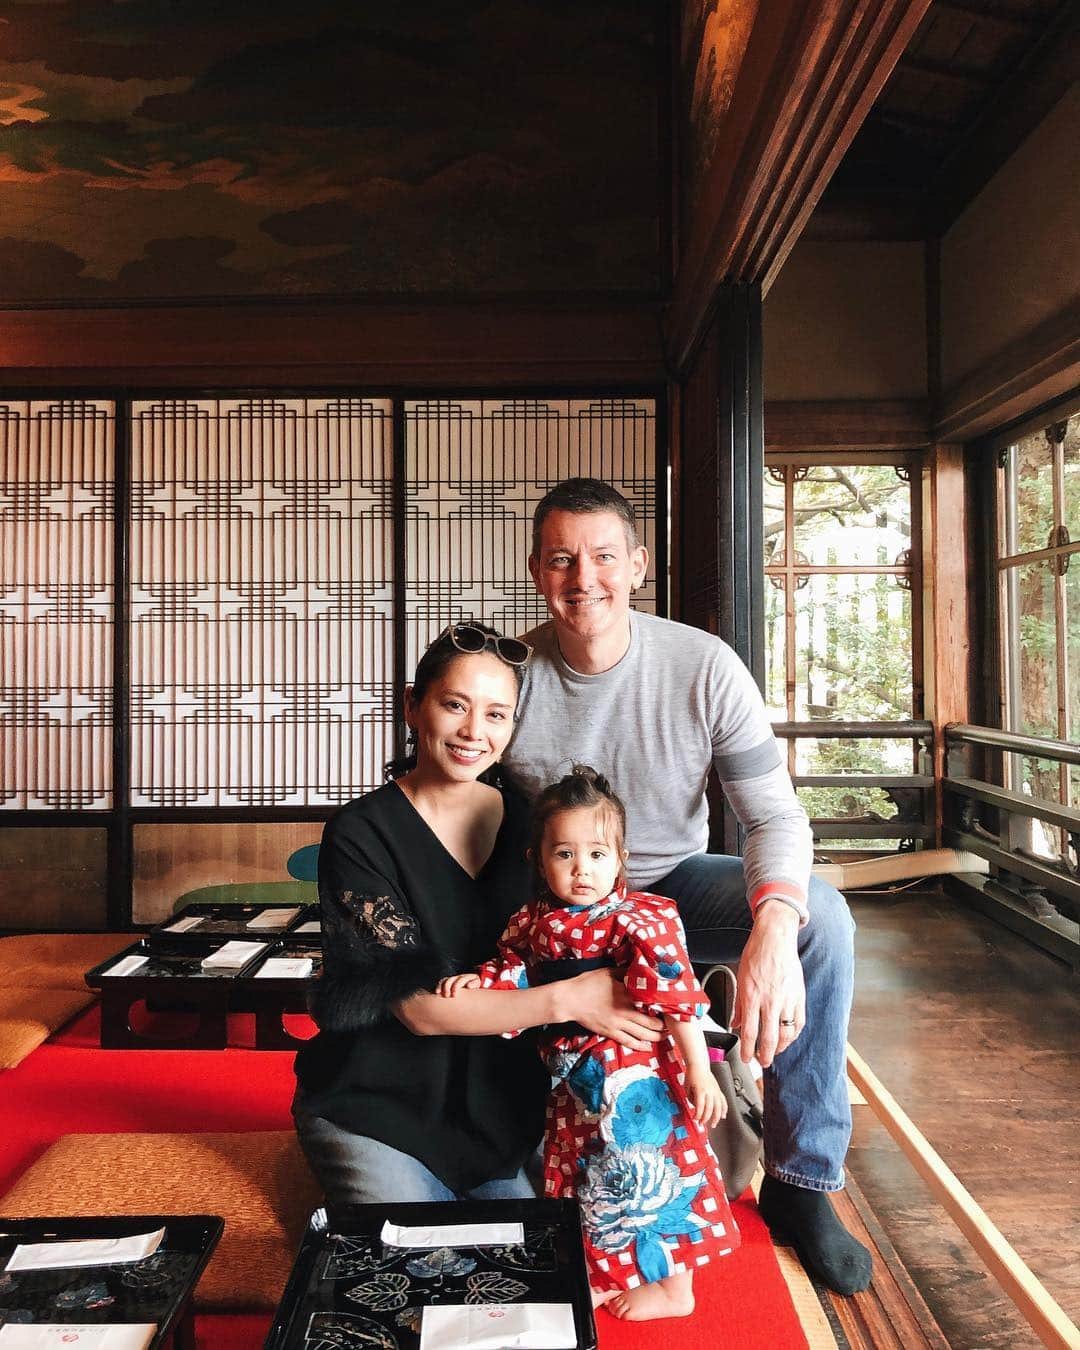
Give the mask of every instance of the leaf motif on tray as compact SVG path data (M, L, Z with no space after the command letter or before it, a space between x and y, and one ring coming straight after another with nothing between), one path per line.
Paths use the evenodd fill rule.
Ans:
M93 1283L63 1290L56 1296L55 1305L58 1310L91 1309L106 1307L114 1303L115 1299L104 1282Z
M405 1306L408 1300L407 1292L410 1287L410 1281L407 1275L393 1272L381 1272L363 1284L346 1291L345 1297L361 1304L375 1311L391 1311Z
M476 1268L476 1260L450 1247L442 1247L430 1251L407 1262L406 1270L415 1277L423 1279L431 1279L449 1276L459 1276L468 1274Z
M403 1328L412 1332L416 1335L420 1335L423 1309L419 1307L405 1307L395 1314L395 1323Z
M369 1271L384 1269L398 1262L403 1254L400 1250L388 1249L380 1239L372 1237L360 1238L336 1238L326 1264L324 1278L333 1279L354 1278Z
M487 1271L470 1276L467 1281L468 1292L464 1301L468 1304L475 1304L509 1302L528 1292L528 1285L497 1272Z
M304 1350L399 1350L399 1343L390 1330L367 1318L344 1313L314 1313L309 1322L304 1344Z
M134 1263L114 1264L109 1268L118 1275L121 1283L130 1288L142 1290L153 1290L161 1294L171 1286L176 1287L181 1285L195 1263L195 1256L188 1253L159 1250Z
M495 1263L512 1269L538 1271L554 1271L559 1267L552 1230L547 1227L526 1232L525 1242L518 1244L488 1248L486 1253Z

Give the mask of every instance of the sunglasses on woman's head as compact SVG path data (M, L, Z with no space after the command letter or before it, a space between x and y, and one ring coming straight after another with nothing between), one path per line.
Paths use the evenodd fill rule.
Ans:
M477 654L491 648L501 660L513 666L522 666L527 664L533 649L521 640L487 632L471 623L449 624L437 640L448 636L455 649L468 654Z

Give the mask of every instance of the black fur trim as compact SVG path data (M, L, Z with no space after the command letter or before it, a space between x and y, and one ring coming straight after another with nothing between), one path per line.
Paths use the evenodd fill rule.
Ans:
M370 957L362 962L332 961L318 981L311 999L311 1013L320 1029L332 1032L347 1032L378 1024L392 1017L391 1005L422 990L433 991L438 980L455 972L456 965L436 949L425 944L403 946L392 949L372 944Z

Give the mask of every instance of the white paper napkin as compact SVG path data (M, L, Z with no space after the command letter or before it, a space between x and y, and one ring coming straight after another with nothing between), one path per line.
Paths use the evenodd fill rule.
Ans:
M522 1223L499 1223L422 1226L399 1226L386 1221L381 1231L382 1240L390 1245L405 1248L427 1248L496 1245L516 1245L524 1242L524 1231Z
M236 940L225 943L221 948L202 959L201 963L202 969L238 969L243 966L254 956L265 949L266 944L255 942L247 942Z
M103 976L125 976L130 974L147 963L149 959L148 955L134 953L125 957L103 972Z
M165 1228L150 1233L114 1238L97 1238L22 1244L17 1245L4 1268L8 1271L70 1268L136 1262L155 1252L164 1238Z
M290 958L276 957L267 959L255 973L255 978L304 978L310 975L313 969L313 962L311 958Z
M36 1324L8 1324L0 1329L0 1350L46 1350L49 1346L61 1350L73 1345L83 1350L147 1350L159 1328L153 1323L90 1325L40 1323Z
M274 908L264 910L246 922L245 927L249 929L281 929L287 926L299 912L300 906L290 908Z
M505 1350L510 1347L523 1350L575 1350L578 1343L571 1304L528 1304L462 1305L433 1305L422 1308L420 1350Z
M321 932L321 921L315 920L304 923L298 926L294 931L298 933L310 933Z
M184 917L169 925L161 931L170 932L186 932L200 925L203 921L204 916L195 915Z

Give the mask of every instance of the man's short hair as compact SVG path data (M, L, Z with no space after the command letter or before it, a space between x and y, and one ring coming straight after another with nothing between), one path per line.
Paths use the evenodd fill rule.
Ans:
M547 493L537 506L533 516L531 553L536 559L540 557L542 526L549 513L558 510L579 514L612 512L622 520L629 553L641 546L633 507L625 497L609 484L599 479L580 477L563 480Z

